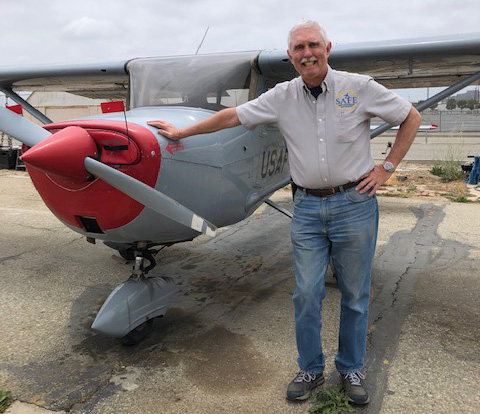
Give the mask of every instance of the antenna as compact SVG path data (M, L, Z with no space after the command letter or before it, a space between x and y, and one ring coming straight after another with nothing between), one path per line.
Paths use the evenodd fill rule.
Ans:
M124 105L123 111L125 123L126 128L126 132L128 140L128 146L130 146L130 138L129 134L127 118L126 113L126 109Z
M209 29L209 26L208 26L202 39L199 45L195 54L196 55L197 55L204 41Z

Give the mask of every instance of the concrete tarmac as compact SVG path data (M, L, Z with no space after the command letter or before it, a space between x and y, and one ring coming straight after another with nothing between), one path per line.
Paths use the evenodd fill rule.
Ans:
M117 340L96 334L89 328L99 308L114 287L128 278L131 266L101 243L93 245L61 224L43 204L26 173L0 170L0 312L2 319L0 350L0 390L11 390L15 402L8 414L57 412L105 414L138 413L307 413L312 403L291 404L285 400L285 389L297 370L291 297L294 289L292 256L288 218L268 207L263 207L247 220L224 229L213 239L200 237L192 242L175 245L160 252L155 274L173 277L180 290L165 318L155 321L153 335L135 347L125 347ZM477 413L480 402L477 374L480 368L480 337L478 293L480 289L480 219L478 203L452 203L442 199L379 197L381 219L372 286L367 363L367 381L373 399L368 407L357 410L366 413ZM340 294L334 283L329 281L323 307L323 342L327 360L326 387L339 382L333 363L337 345ZM277 202L291 208L290 193L284 190L274 195Z

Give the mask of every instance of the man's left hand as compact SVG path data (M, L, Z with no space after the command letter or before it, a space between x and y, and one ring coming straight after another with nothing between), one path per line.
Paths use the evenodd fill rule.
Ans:
M361 194L370 191L367 196L371 197L375 194L378 189L384 183L390 178L392 174L384 169L382 165L376 165L372 170L360 178L361 182L354 188Z

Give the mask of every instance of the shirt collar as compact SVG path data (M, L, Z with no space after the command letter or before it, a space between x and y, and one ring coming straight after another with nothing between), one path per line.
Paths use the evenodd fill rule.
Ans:
M322 93L324 93L330 90L331 89L332 77L332 69L328 64L327 66L328 68L327 73L321 85L322 87ZM310 93L309 89L306 85L303 79L300 76L300 81L303 89L306 93Z

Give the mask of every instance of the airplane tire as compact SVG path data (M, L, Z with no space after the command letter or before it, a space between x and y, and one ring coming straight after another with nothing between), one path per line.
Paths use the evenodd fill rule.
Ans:
M122 343L128 346L132 346L137 344L146 338L151 332L153 328L153 319L150 319L128 333L128 334L121 338Z
M134 261L135 259L135 248L132 248L134 247L123 250L119 250L119 255L120 253L121 257L128 261Z

